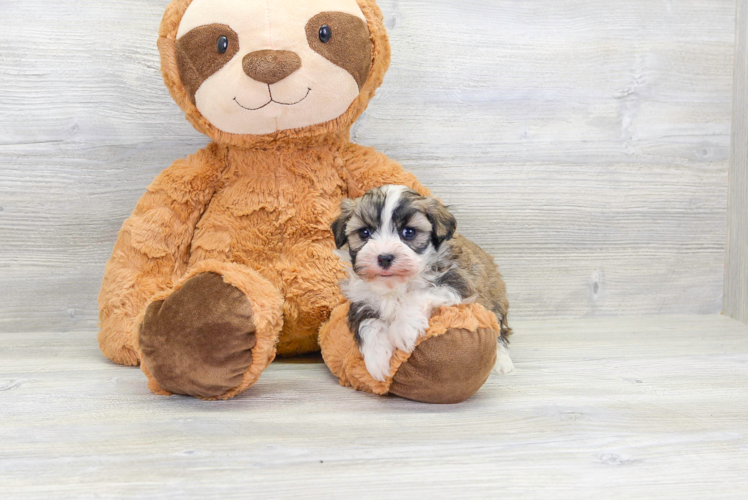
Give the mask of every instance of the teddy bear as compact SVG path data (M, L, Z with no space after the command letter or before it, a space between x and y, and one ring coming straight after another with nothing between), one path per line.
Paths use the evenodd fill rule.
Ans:
M413 353L398 352L392 357L390 374L384 382L370 378L347 324L348 307L337 284L346 275L336 256L331 225L344 198L355 198L374 187L387 184L407 185L425 196L430 192L398 164L377 151L350 142L350 128L372 99L390 63L390 49L381 13L374 0L173 0L167 7L159 31L158 45L165 84L191 124L212 140L207 147L174 163L156 177L123 225L106 268L99 297L100 324L99 345L104 355L119 364L140 365L154 394L182 394L208 400L230 399L252 386L276 356L293 356L322 350L323 359L342 385L380 395L392 394L428 403L455 403L468 399L484 384L496 360L496 343L500 328L495 315L476 303L437 309Z

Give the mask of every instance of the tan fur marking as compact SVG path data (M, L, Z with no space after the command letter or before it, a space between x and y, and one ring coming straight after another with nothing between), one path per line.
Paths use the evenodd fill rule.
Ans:
M509 304L506 291L506 287L498 268L492 256L491 256L476 244L460 235L456 235L453 239L447 242L449 246L453 259L459 263L459 268L464 271L469 277L476 290L477 296L476 302L495 314L500 323L502 336L506 338L510 336L512 332L508 325L507 315Z
M426 217L422 213L418 212L410 218L405 227L410 227L426 233L430 232L432 228L430 223Z

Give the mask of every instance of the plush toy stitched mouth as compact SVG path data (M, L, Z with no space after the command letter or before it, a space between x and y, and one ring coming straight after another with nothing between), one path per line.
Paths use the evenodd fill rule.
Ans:
M291 103L285 103L274 100L272 96L272 91L270 85L268 85L270 100L262 106L255 108L251 108L244 106L238 101L236 97L233 99L239 107L249 111L256 111L264 108L273 103L285 106L292 106L300 103L306 99L309 95L312 89L308 87L306 95L298 101Z

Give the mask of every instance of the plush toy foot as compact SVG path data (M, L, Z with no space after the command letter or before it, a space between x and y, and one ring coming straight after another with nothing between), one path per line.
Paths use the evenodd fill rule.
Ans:
M466 400L476 393L488 378L497 360L497 345L499 326L495 316L477 303L437 309L431 318L429 328L419 340L412 354L397 350L391 359L390 376L384 381L377 381L368 373L355 341L347 326L347 315L348 305L341 306L334 311L329 322L320 331L320 343L325 361L331 370L340 380L341 385L351 386L356 389L382 395L389 393L413 400L430 403L458 403Z
M227 281L227 276L211 272L202 272L190 276L165 297L156 299L147 308L138 334L138 345L143 370L149 378L149 387L157 394L177 393L205 399L226 399L240 393L256 381L260 373L273 360L280 324L276 317L276 324L268 324L266 311L262 311L268 301L252 301L245 291ZM280 304L273 304L275 298L271 292L266 297L280 317Z
M418 345L406 362L402 364L394 375L389 393L420 402L447 404L463 402L475 394L487 380L496 361L497 332L486 328L475 330L449 328L444 334L426 339Z
M243 375L252 363L252 349L256 344L252 307L247 297L235 287L224 282L220 275L212 273L203 273L192 278L165 300L152 302L147 309L139 335L139 343L146 367L162 389L170 392L208 398L220 396L240 384Z

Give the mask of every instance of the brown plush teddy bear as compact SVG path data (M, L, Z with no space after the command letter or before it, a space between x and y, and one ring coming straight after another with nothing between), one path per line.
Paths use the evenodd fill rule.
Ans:
M378 394L390 393L425 402L459 402L473 395L485 382L495 362L499 327L496 316L477 304L438 309L412 355L397 351L389 378L382 383L369 377L346 322L347 309L337 284L346 274L333 253L335 242L329 226L338 213L341 199L358 197L371 188L386 184L404 184L428 195L412 174L380 153L349 142L350 127L362 113L382 81L391 55L380 11L373 0L174 0L165 11L158 39L164 79L172 95L196 129L213 139L205 149L175 163L156 177L121 230L105 274L99 299L101 328L98 341L104 354L119 364L141 365L155 394L179 393L206 399L229 399L250 387L277 354L289 356L321 350L326 363L343 384Z

